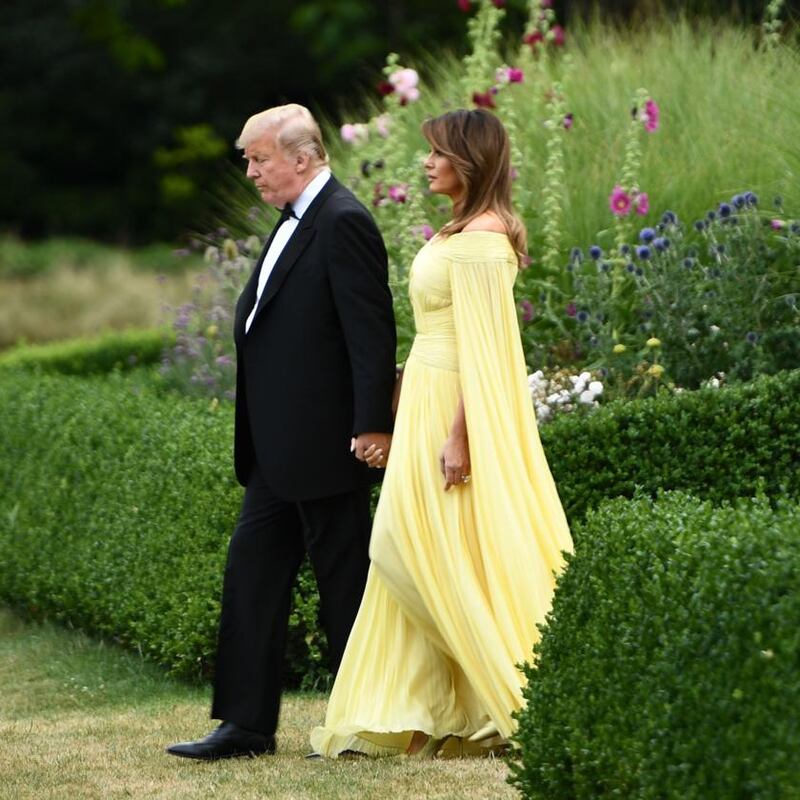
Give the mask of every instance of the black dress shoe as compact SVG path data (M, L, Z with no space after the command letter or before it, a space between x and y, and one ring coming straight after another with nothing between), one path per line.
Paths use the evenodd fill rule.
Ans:
M222 722L215 730L201 740L174 744L166 748L167 753L181 757L210 761L238 757L252 757L263 754L274 754L276 750L275 737L244 729L231 722Z

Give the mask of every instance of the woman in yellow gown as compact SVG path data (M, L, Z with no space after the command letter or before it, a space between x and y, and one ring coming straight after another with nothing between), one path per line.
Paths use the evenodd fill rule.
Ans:
M410 275L410 292L417 332L404 372L395 428L371 539L371 567L366 589L330 698L324 726L311 732L313 750L329 758L350 750L372 755L413 754L434 755L442 747L460 752L501 742L514 731L513 711L521 707L523 676L517 665L529 659L552 598L555 574L572 544L565 516L538 437L519 332L512 286L526 245L524 227L511 208L509 142L503 126L490 112L457 110L425 122L422 130L432 149L424 164L432 191L448 195L453 202L453 219L415 256ZM383 453L370 451L369 464L381 466Z

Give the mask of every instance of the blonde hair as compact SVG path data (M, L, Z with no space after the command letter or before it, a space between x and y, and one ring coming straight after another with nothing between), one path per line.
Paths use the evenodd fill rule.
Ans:
M527 233L524 225L513 209L511 198L510 144L507 132L501 122L491 113L483 109L469 110L459 109L425 121L421 131L433 149L439 152L449 160L464 190L463 202L454 210L454 218L439 231L444 237L460 232L473 220L487 211L494 212L505 225L508 236L521 264L527 251Z
M300 104L288 104L267 109L250 117L246 122L236 143L237 148L243 149L265 134L275 132L276 142L283 152L290 155L306 154L315 166L324 166L330 162L323 143L320 127L308 109Z

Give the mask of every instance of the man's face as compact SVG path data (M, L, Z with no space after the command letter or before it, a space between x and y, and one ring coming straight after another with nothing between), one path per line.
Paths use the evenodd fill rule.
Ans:
M278 146L275 133L271 132L263 135L249 144L244 149L244 157L247 162L247 176L252 180L265 202L279 208L288 203L295 201L303 189L306 159L302 156L294 157L287 154Z

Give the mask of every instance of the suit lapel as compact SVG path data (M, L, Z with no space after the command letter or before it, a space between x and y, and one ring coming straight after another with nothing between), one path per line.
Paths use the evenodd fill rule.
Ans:
M278 292L290 271L306 248L316 232L315 222L317 214L324 204L341 185L331 176L304 213L296 229L284 248L275 264L266 284L253 320L253 325L263 309L273 298ZM262 262L268 248L269 242L260 258ZM256 272L260 271L260 265Z

